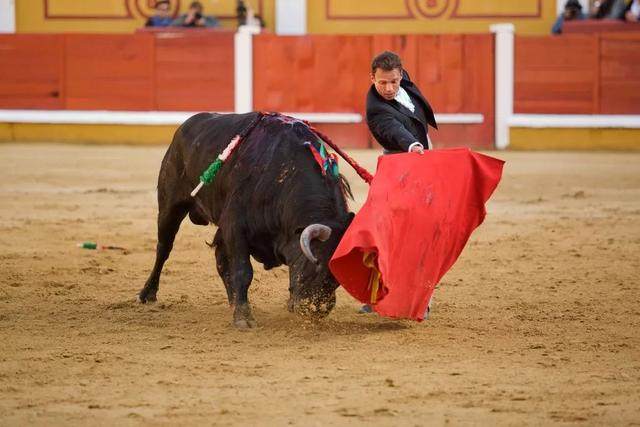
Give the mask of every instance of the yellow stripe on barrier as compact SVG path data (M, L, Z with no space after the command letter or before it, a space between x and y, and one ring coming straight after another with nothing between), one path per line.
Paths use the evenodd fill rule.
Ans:
M0 141L5 142L57 142L91 144L129 144L136 145L157 144L168 145L172 139L178 125L92 125L66 124L0 123Z
M9 142L14 141L13 132L13 127L11 124L5 123L0 123L0 141L2 141Z
M508 148L514 150L585 150L640 151L640 129L604 128L523 128L513 127L510 131L510 143Z

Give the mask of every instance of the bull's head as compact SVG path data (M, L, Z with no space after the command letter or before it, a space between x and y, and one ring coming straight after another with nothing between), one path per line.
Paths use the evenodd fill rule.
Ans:
M329 269L328 264L353 216L351 213L344 221L334 222L323 224L317 223L309 225L297 231L299 235L296 261L290 264L290 288L289 311L316 317L324 317L332 310L336 302L335 292L339 285Z

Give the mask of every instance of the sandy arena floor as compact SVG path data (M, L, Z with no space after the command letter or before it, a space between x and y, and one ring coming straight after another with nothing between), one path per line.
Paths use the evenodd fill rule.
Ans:
M245 333L232 329L223 285L215 272L212 252L205 244L214 230L185 222L163 276L157 305L140 305L133 302L153 263L155 242L155 181L164 148L33 145L0 145L0 425L272 425L352 425L535 424L640 425L640 154L580 153L493 153L507 160L504 179L488 206L489 214L435 294L432 318L421 324L356 314L358 304L340 289L337 308L327 319L315 325L286 312L287 275L284 269L266 272L258 268L250 295L260 328ZM131 253L89 251L74 246L83 239L127 246ZM354 209L361 205L366 194L366 186L347 170L357 196ZM372 171L376 162L374 152L353 152Z

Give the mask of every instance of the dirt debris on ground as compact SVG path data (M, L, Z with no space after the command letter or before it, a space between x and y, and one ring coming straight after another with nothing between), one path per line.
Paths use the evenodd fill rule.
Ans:
M640 425L640 154L490 152L507 161L503 180L489 204L486 222L475 232L459 260L437 289L431 318L425 322L394 321L356 313L359 304L339 289L337 308L322 322L312 323L287 312L287 272L283 267L267 272L258 267L249 293L260 328L246 332L234 331L223 285L216 273L212 250L206 245L215 229L184 222L161 282L158 304L141 306L134 301L154 261L156 216L155 185L164 147L82 146L46 144L0 144L0 425L145 425L358 425L527 424ZM75 244L87 240L127 247L128 252L82 250ZM355 192L354 210L363 204L368 188L343 164ZM352 151L354 157L373 172L377 153L373 151Z

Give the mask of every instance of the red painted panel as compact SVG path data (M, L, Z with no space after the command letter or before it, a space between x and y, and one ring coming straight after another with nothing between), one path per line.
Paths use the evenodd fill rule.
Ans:
M158 110L173 111L177 110L198 111L234 111L234 43L233 34L220 32L211 34L181 32L173 34L157 34L155 42L155 80L156 84L155 99Z
M515 50L515 91L514 108L516 113L550 114L555 113L593 113L598 103L598 42L597 37L585 35L573 35L560 37L516 37Z
M600 105L602 114L640 114L640 34L633 35L602 35L600 48L601 58L601 98Z
M640 110L640 34L603 34L575 35L556 37L516 37L516 62L515 111L519 113L576 114L638 114Z
M122 35L73 34L65 36L65 59L66 75L65 84L67 91L66 108L71 109L142 110L151 110L155 108L153 93L153 36L148 34Z
M601 110L602 114L640 114L640 80L636 79L632 81L618 82L602 82Z
M0 108L15 109L64 109L62 78L63 66L62 60L63 48L63 40L61 36L53 35L15 35L0 35Z
M414 73L414 78L418 86L437 112L442 113L454 113L464 111L463 98L463 35L447 35L437 36L425 35L419 37L419 67Z
M363 112L364 108L366 92L370 83L369 76L371 38L363 36L327 36L319 35L295 37L280 37L264 34L254 38L254 108L262 110L298 112Z
M466 128L476 137L469 142L475 146L489 149L494 147L495 131L495 101L494 54L494 37L490 34L484 35L464 35L464 72L463 76L464 112L484 114L484 124L467 126L457 125L451 125L452 127L459 126Z

